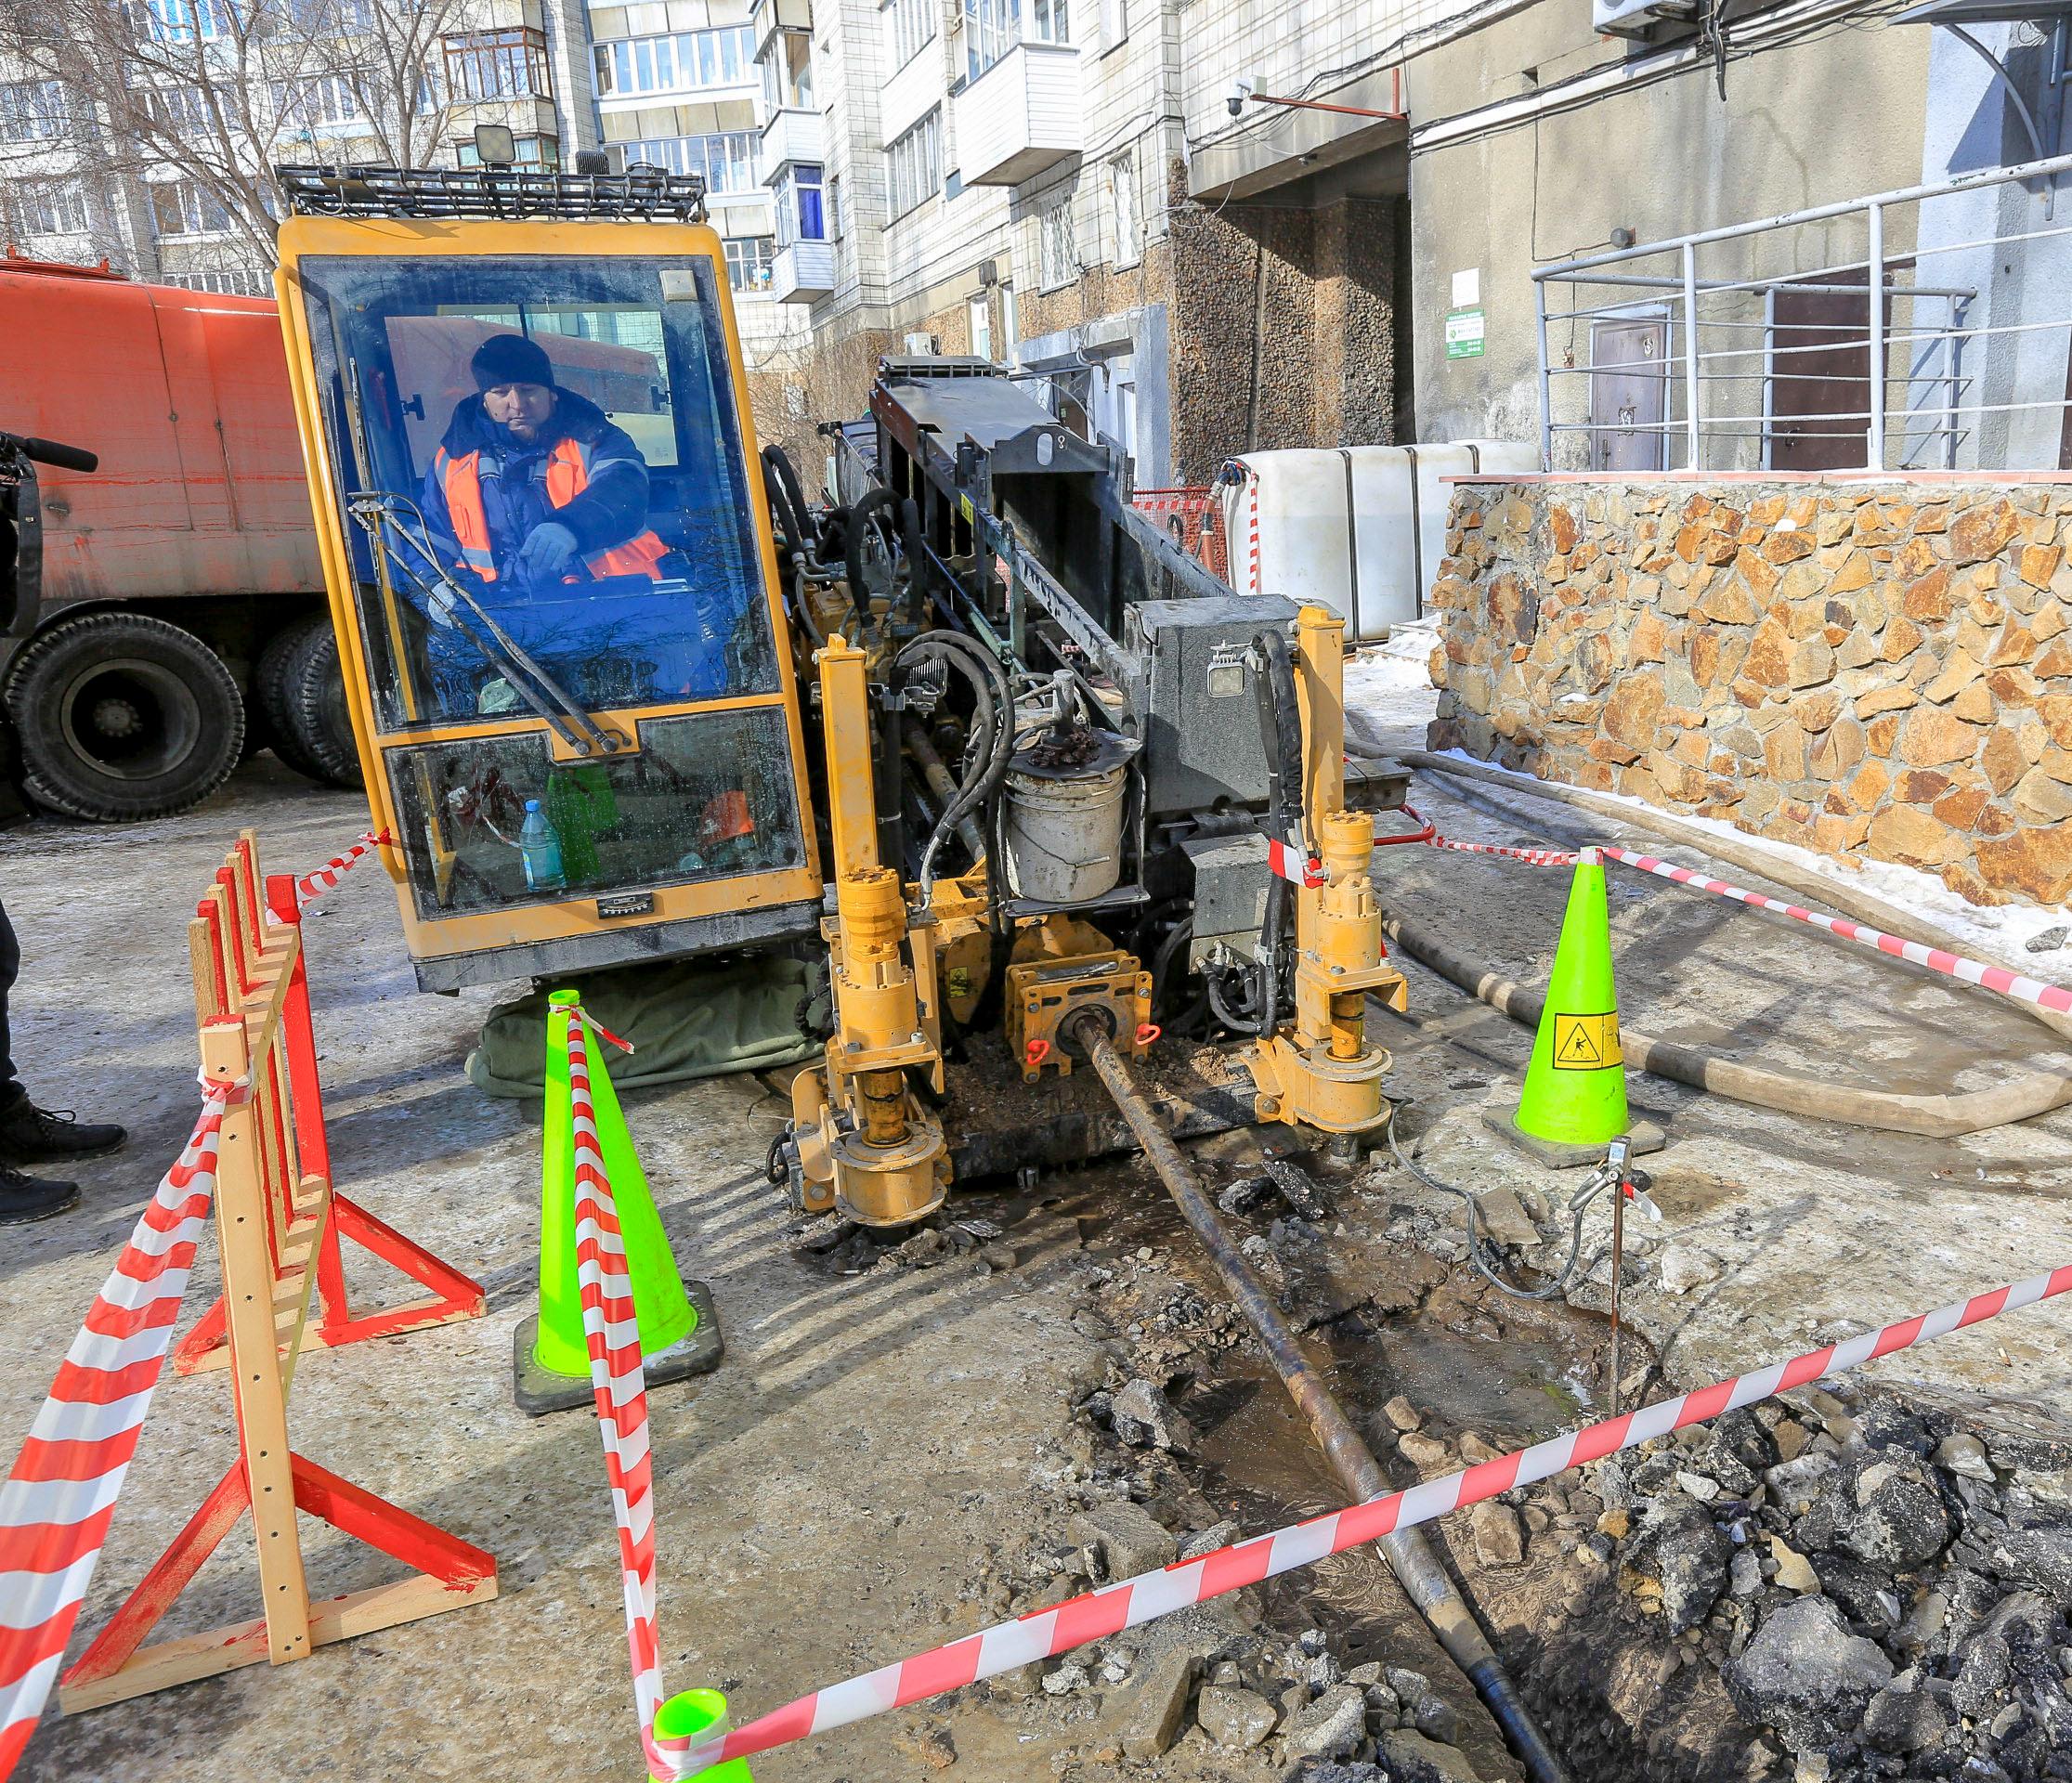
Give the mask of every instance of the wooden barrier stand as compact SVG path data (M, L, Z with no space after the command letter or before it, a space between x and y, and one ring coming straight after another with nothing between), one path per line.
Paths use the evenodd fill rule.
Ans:
M333 1191L329 1219L320 1230L315 1254L317 1320L303 1340L329 1347L478 1317L487 1309L482 1287ZM293 876L276 876L263 881L271 925L258 916L255 838L245 831L189 928L198 1020L203 1022L232 1009L232 986L251 987L267 926L287 925L299 932L301 918ZM274 1099L272 1116L261 1126L261 1138L274 1140L274 1161L299 1161L298 1193L310 1179L332 1180L305 967L298 944L289 964L280 1017L285 1032L286 1084L267 1090ZM349 1238L434 1292L406 1304L355 1317L348 1307L340 1239ZM219 1298L174 1350L174 1367L184 1375L228 1363L224 1302ZM278 1114L283 1104L292 1112L285 1122Z
M497 1573L492 1556L293 1452L287 1402L315 1289L322 1311L317 1341L349 1342L480 1314L483 1290L332 1191L293 883L286 875L261 881L255 837L247 830L228 857L189 930L203 1076L217 1085L250 1087L223 1117L215 1205L225 1295L181 1347L183 1369L223 1363L231 1369L241 1455L62 1681L60 1706L72 1712L265 1660L279 1664L307 1657L314 1647L494 1597ZM247 1509L252 1512L265 1614L252 1621L147 1646L143 1642ZM295 1514L299 1509L378 1549L412 1569L403 1580L312 1604L308 1594ZM350 1235L437 1290L433 1298L355 1320L346 1312L339 1236ZM261 885L277 921L262 914Z

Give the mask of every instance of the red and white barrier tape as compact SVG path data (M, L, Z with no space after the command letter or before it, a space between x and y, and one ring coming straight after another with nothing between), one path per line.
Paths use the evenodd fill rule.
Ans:
M228 1087L203 1079L204 1105L184 1149L164 1177L90 1308L0 1494L0 1780L11 1774L42 1712L100 1553L163 1362L214 1191L223 1112L248 1093L243 1085Z
M692 1776L730 1759L746 1758L1020 1667L1453 1512L1771 1396L2072 1289L2072 1264L2057 1269L1598 1424L1446 1476L1117 1583L810 1694L684 1755L683 1775Z
M370 831L362 834L345 854L332 858L321 867L297 879L295 889L298 910L306 910L337 885L345 873L360 860L379 847L393 844L393 838L385 831L379 833Z
M1548 866L1573 865L1594 855L1675 882L1812 925L1843 938L1953 978L2058 1012L2072 1013L2072 990L1922 944L1893 936L1864 924L1779 900L1646 854L1603 843L1583 852L1514 848L1458 841L1436 835L1427 839L1430 846L1451 851L1497 856Z
M1598 852L1633 868L1816 926L1838 936L1962 981L2059 1012L2072 1013L2072 991L1916 942L1903 940L1865 925L1777 900L1650 856L1606 845Z
M1277 876L1298 886L1312 889L1323 886L1327 880L1321 860L1296 842L1287 842L1270 836L1267 839L1270 870Z
M591 1090L587 1016L572 1010L567 1043L571 1091L578 1274L593 1395L618 1532L635 1704L650 1776L671 1780L684 1774L679 1760L686 1740L666 1748L654 1736L655 1714L664 1699L656 1626L657 1592L653 1488L644 1365L626 1252L600 1144Z

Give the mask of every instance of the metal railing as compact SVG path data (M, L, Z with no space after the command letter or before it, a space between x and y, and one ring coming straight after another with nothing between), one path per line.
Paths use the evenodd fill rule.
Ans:
M2072 222L2053 221L2052 190L2072 157L2062 155L1557 263L1535 270L1542 461L1544 470L2039 469L2058 467L2065 455L2072 401Z

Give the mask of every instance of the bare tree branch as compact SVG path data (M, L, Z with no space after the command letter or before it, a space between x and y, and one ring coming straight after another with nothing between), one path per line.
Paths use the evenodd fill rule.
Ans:
M459 97L447 90L444 36L463 26L463 0L11 0L0 8L0 59L20 77L59 81L66 87L77 171L138 179L159 212L162 233L226 233L245 263L275 264L275 232L287 206L274 170L280 163L314 161L407 166L427 164L451 132Z

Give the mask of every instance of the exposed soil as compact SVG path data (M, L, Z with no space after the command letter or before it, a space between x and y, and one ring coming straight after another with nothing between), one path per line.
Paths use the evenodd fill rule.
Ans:
M1340 1502L1340 1492L1153 1179L1127 1162L954 1197L932 1230L897 1245L791 1222L762 1168L784 1100L753 1078L629 1094L626 1112L667 1224L717 1295L729 1352L717 1374L653 1396L665 1677L727 1687L743 1715L1096 1581L1109 1561L1085 1519L1128 1500L1167 1542L1228 1540ZM1736 1458L1673 1446L1616 1474L1566 1475L1506 1504L1517 1523L1452 1517L1434 1531L1578 1780L2065 1776L2063 1541L2072 1495L2072 1316L2053 1303L1883 1360L1844 1396L1765 1411ZM412 989L389 888L363 868L324 905L307 932L332 1147L342 1188L485 1282L487 1320L305 1360L294 1381L294 1440L316 1459L497 1553L503 1590L495 1603L41 1727L18 1776L236 1782L320 1770L353 1778L627 1778L638 1774L614 1541L595 1433L582 1415L527 1421L510 1404L511 1329L532 1306L538 1220L538 1113L476 1096L459 1066L493 996L421 997ZM1482 1709L1371 1555L1349 1555L1030 1673L805 1742L756 1762L761 1783L1021 1778L1516 1777ZM1670 1148L1650 1161L1664 1225L1628 1224L1626 1390L1656 1398L2072 1256L2072 1118L1939 1143L1792 1121L1635 1076L1635 1105L1669 1126ZM198 814L115 831L34 823L0 834L6 900L27 955L14 1005L23 1072L43 1101L131 1121L133 1146L86 1172L79 1211L0 1239L0 1420L25 1429L81 1312L193 1115L184 917L238 826L253 823L276 866L319 863L364 820L354 798L310 791L260 760ZM1466 1269L1459 1203L1377 1165L1290 1202L1234 1134L1192 1146L1397 1481L1604 1413L1609 1257L1593 1217L1566 1303L1515 1305ZM1695 931L1652 885L1616 905L1622 990L1654 1026L1677 996L1748 1047L1932 1081L1953 1048L1973 1074L2023 1057L2024 1033L1953 999L1918 1007L1893 995L1889 962L1823 951L1732 912ZM1484 1125L1514 1094L1531 1036L1414 968L1410 1018L1375 1016L1406 1139L1427 1168L1482 1193L1505 1268L1542 1277L1567 1255L1566 1180L1520 1161ZM226 1385L218 1375L162 1387L80 1629L83 1642L171 1538L231 1454ZM1448 918L1502 970L1531 980L1558 923L1561 886L1401 849L1386 856L1389 899ZM256 1575L241 1532L200 1577L166 1633L251 1616ZM311 1533L312 1584L329 1594L392 1577L387 1562ZM1944 1522L1932 1554L1866 1559L1882 1539L1932 1501ZM1185 1665L1184 1710L1162 1753L1138 1729L1143 1706ZM1766 1477L1816 1452L1833 1462L1802 1506ZM355 1291L378 1302L397 1284L355 1264ZM1185 1427L1158 1446L1153 1389ZM215 1291L205 1248L189 1310Z

